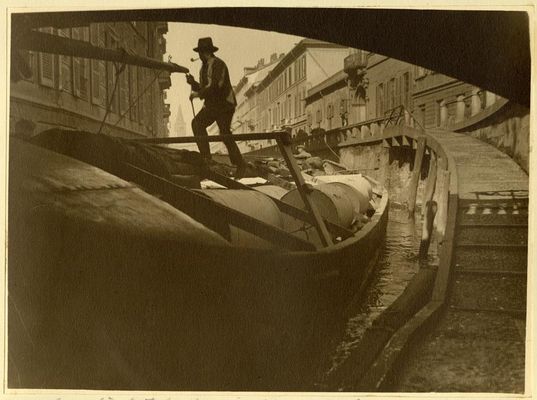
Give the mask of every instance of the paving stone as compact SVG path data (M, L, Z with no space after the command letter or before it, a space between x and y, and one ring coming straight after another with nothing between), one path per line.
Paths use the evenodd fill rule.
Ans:
M478 248L458 247L454 250L455 264L465 268L484 269L502 271L527 271L528 259L527 251L518 249L486 248Z
M524 393L525 347L523 342L503 340L488 340L477 337L451 338L436 334L427 338L416 356L408 359L406 371L397 387L397 391L410 392L485 392L508 393Z
M450 305L466 308L471 308L526 310L526 276L484 276L472 274L455 273L452 282L452 289L449 301Z
M528 227L507 226L483 227L461 226L458 230L457 236L458 240L458 244L465 243L502 244L528 244Z

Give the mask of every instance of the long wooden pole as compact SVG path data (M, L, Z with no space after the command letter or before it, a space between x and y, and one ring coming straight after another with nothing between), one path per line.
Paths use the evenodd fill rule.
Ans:
M195 136L179 137L144 138L142 139L127 139L133 142L153 144L180 144L189 143L212 142L221 142L229 140L235 141L254 140L265 140L270 139L275 140L279 139L286 140L287 132L271 132L267 133L259 133L237 134L228 135L225 137L222 135L216 135L193 137Z
M315 250L315 246L311 243L293 235L275 226L270 225L224 205L216 202L209 198L182 186L173 183L163 178L130 164L126 164L127 169L130 174L137 177L136 181L139 182L148 189L155 190L161 193L164 200L180 210L190 214L196 211L222 216L230 224L278 245L291 250L307 251L311 251Z
M307 210L313 217L315 223L314 225L319 235L321 242L324 246L329 246L333 244L332 238L316 205L310 197L311 189L307 187L298 165L293 155L289 143L285 143L280 137L276 139L282 155L295 182L298 190Z
M131 54L122 49L110 49L94 46L88 42L62 37L46 33L27 30L28 31L17 32L12 36L13 48L78 57L95 59L133 65L155 69L165 70L171 73L188 73L189 69L174 63L169 62L165 62L147 57Z

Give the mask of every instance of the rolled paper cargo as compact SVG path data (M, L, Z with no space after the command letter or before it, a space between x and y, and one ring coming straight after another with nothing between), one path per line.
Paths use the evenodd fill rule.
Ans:
M238 190L207 189L199 191L213 200L273 226L283 229L282 214L272 199L268 196L255 190ZM229 228L231 243L236 246L255 248L274 248L273 244L250 233L230 225Z
M348 228L353 222L355 217L355 212L359 210L359 202L354 189L346 185L330 183L314 186L310 196L311 200L315 203L322 216L329 221ZM289 204L299 208L306 209L298 190L294 189L283 196L281 200Z
M289 192L289 190L288 190L276 185L262 185L255 187L255 191L256 190L265 194L272 198L281 199L285 194Z
M328 183L332 183L337 182L348 185L355 190L360 198L360 212L365 213L370 207L370 201L373 197L373 190L370 182L360 174L361 175L343 175L321 176L317 176L316 179L317 182Z

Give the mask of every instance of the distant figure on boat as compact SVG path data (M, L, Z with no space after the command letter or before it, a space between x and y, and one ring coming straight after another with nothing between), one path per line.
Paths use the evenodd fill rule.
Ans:
M221 135L231 135L230 125L237 104L230 80L228 68L222 60L213 54L219 49L213 45L212 38L207 37L198 39L198 46L192 50L199 53L202 64L198 83L190 73L186 75L187 83L193 88L189 99L199 98L204 100L204 105L191 122L194 135L198 137L208 137L206 128L216 121ZM237 168L235 177L244 176L247 166L234 140L224 141L231 161ZM207 161L211 160L209 142L198 143L200 153Z
M304 145L298 145L296 148L297 153L295 154L294 155L295 158L300 159L306 159L312 157L311 154L306 151Z

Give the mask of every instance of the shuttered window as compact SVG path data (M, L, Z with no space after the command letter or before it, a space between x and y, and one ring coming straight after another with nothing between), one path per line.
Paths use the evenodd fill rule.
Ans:
M55 87L55 58L54 54L48 53L39 53L39 82L41 85L53 88ZM38 29L44 33L53 34L53 29L52 27Z
M106 102L106 71L105 62L101 60L91 59L91 99L92 103L104 107ZM104 47L105 43L104 28L103 24L90 24L90 42L93 46Z
M118 102L119 95L118 95L117 87L114 93L114 86L116 78L116 70L115 66L113 62L106 62L106 71L107 91L106 102L110 108L110 112L117 114L119 109ZM117 49L117 37L109 30L106 34L106 47L112 49Z
M138 67L138 79L137 83L138 87L138 93L140 93L141 94L144 89L144 83L145 69L142 67ZM145 121L144 109L145 101L143 94L139 99L138 102L139 117L140 123L141 124L143 125Z
M137 71L137 66L129 66L129 73L130 99L130 104L134 104L136 102L138 94ZM136 121L138 120L138 108L135 104L130 111L130 116L131 120Z
M99 69L99 103L102 107L106 107L107 103L107 92L106 69L106 63L103 59L98 61ZM98 24L98 46L102 48L106 48L104 24Z
M382 117L384 113L384 87L383 83L381 83L377 86L376 93L376 105L377 117Z
M407 72L403 74L402 79L402 95L403 99L402 100L403 104L407 109L410 108L410 76L409 72Z
M19 52L27 64L31 73L29 76L22 76L23 79L31 82L35 82L35 72L36 70L35 65L35 61L36 55L33 51L23 50Z
M59 55L59 75L60 73L59 82L59 86L60 90L70 93L73 93L73 57L69 56ZM67 28L58 30L58 35L67 38L71 38L71 29Z
M126 66L119 75L118 87L117 89L119 96L119 111L122 116L127 110L129 101L128 86L128 69Z
M99 62L95 59L91 59L91 102L94 104L100 104L99 93L100 84L99 69ZM98 46L98 24L90 24L90 43L94 46Z
M89 67L89 60L85 58L73 57L73 90L75 95L83 99L88 99ZM72 37L74 40L89 41L89 27L72 28Z
M390 110L394 108L395 106L395 80L393 77L388 83L388 95L387 93L388 102L387 109Z

